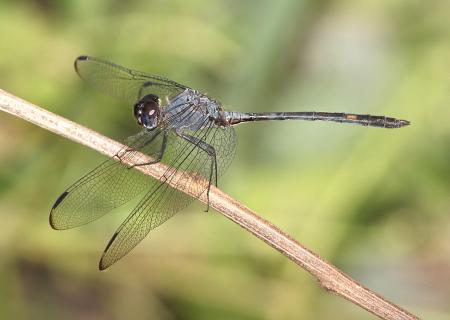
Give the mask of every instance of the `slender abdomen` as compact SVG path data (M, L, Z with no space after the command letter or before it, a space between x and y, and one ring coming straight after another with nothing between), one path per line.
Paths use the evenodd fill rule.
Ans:
M399 128L410 124L409 121L389 117L357 114L342 113L320 112L274 112L252 113L226 112L225 117L230 125L234 125L242 122L255 121L278 120L295 120L318 121L330 121L334 122L355 124L359 125L386 128Z

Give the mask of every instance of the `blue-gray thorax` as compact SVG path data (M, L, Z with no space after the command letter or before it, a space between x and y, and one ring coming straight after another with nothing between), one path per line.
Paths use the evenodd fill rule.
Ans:
M172 99L163 110L163 120L167 128L178 130L187 130L196 131L212 125L220 125L222 117L222 109L220 103L195 90L189 88L184 91Z

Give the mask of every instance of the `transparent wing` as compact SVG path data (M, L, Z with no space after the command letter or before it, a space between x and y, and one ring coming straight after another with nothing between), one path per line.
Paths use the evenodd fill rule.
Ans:
M99 264L101 270L105 269L127 254L132 249L153 229L157 227L192 202L193 198L161 181L153 185L118 229L106 247ZM211 158L202 149L172 133L169 139L168 147L164 155L163 162L170 166L164 176L166 180L176 185L180 184L185 179L191 193L198 197L207 190L209 180L211 176ZM211 123L203 129L188 133L204 141L215 149L217 161L217 175L220 176L229 166L233 158L235 150L236 138L233 127L220 128L215 126Z
M80 56L75 61L74 67L76 71L82 79L99 90L109 95L127 102L133 105L144 96L151 93L157 95L161 100L163 104L166 100L166 98L170 99L184 91L187 87L160 76L145 73L129 69L97 58L86 56Z
M118 159L110 158L88 173L66 190L56 201L51 211L49 220L51 225L55 229L68 229L88 223L99 218L108 212L132 199L140 193L148 189L151 183L151 179L137 170L130 169ZM125 144L129 147L119 152L117 156L125 162L130 161L137 163L141 162L137 150L153 157L161 150L163 132L157 129L151 132L144 131L125 140Z

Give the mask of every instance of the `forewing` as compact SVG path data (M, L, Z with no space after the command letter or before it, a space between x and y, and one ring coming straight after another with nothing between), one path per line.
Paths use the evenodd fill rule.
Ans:
M124 143L128 146L123 150L115 158L110 158L88 173L66 190L56 201L51 211L49 220L51 225L54 229L68 229L88 223L99 218L114 208L118 207L127 202L142 192L148 189L153 180L139 171L134 169L130 169L125 163L129 162L134 163L138 163L142 162L139 155L145 154L153 156L160 150L163 132L157 129L155 131L149 132L144 131L127 139ZM118 161L118 157L123 161Z
M144 96L151 93L157 95L161 100L163 104L166 100L166 98L171 99L186 89L187 87L170 80L163 77L129 69L97 58L86 56L80 56L75 61L75 69L81 78L101 91L116 98L123 100L133 105Z
M158 184L154 184L118 229L106 247L99 264L101 270L105 269L127 254L132 249L153 229L160 225L193 201L194 198L170 186L164 180L176 185L187 185L191 193L197 198L207 190L210 177L211 159L205 152L189 142L172 133L169 138L170 142L162 161L170 166L163 178ZM217 128L212 123L203 129L195 132L190 132L191 135L201 139L216 149L218 171L219 176L227 169L233 158L235 150L236 138L233 127Z

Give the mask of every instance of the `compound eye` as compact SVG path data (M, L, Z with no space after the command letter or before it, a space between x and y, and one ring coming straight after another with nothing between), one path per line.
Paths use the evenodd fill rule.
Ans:
M155 101L149 101L145 103L145 104L142 111L148 118L154 118L158 117L159 113L159 106L157 102Z
M150 94L141 99L134 107L134 115L139 125L151 130L155 129L158 125L158 119L160 114L159 99L156 95Z
M156 128L158 124L158 119L160 111L158 102L157 102L153 100L150 100L145 102L141 110L141 116L140 116L142 124L140 124L147 128L151 130Z

